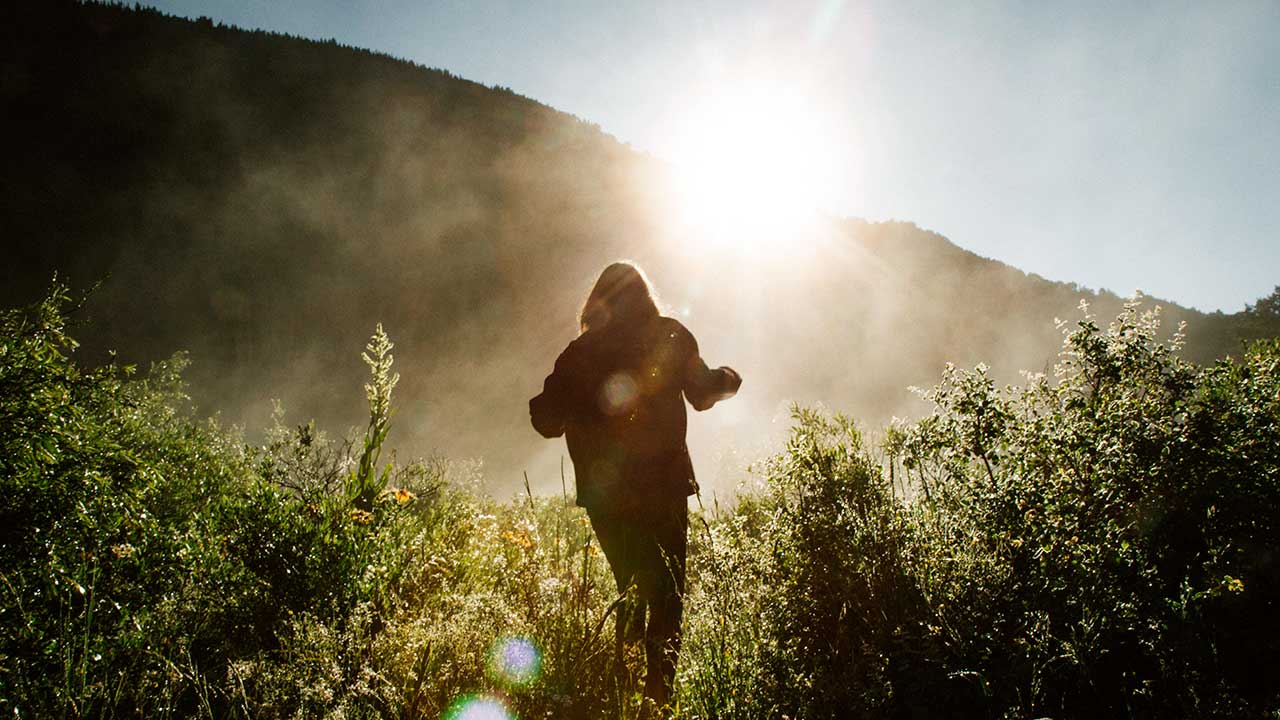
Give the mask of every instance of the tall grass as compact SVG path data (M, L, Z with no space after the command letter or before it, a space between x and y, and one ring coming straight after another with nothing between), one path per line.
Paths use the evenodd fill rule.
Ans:
M787 448L757 470L758 487L691 523L689 591L674 713L683 718L1269 716L1280 710L1277 550L1280 489L1280 343L1261 342L1237 360L1197 369L1154 340L1157 318L1132 306L1105 330L1088 318L1064 330L1063 360L1053 377L1031 377L1023 388L995 388L983 371L950 369L928 394L937 409L919 422L894 424L872 442L850 419L799 409ZM87 369L75 364L67 317L72 298L58 285L42 303L3 314L0 377L0 712L19 717L470 717L499 707L510 717L629 718L639 716L640 659L633 650L615 667L612 640L613 582L584 515L569 496L493 498L484 494L474 467L442 460L384 461L395 387L391 341L379 325L368 347L370 420L364 433L340 439L278 417L261 445L191 415L182 391L180 356L142 373L116 365Z

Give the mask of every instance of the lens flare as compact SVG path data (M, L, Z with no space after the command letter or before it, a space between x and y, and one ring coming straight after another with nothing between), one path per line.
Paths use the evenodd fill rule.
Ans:
M469 695L460 698L450 705L442 716L442 720L514 720L513 716L499 700L491 696L485 695Z
M540 673L542 664L542 656L534 642L524 637L499 638L491 648L489 654L489 666L491 674L494 678L509 685L520 686L526 685L536 680Z
M599 402L602 410L608 415L621 415L630 410L635 405L639 392L638 386L634 378L627 372L620 371L611 375L601 387Z

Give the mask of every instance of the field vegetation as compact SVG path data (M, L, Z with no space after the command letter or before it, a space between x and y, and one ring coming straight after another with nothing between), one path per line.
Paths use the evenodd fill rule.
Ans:
M1028 377L1021 387L997 387L982 369L949 369L932 390L933 414L870 434L845 417L799 408L786 448L758 469L731 504L713 503L691 523L690 585L675 713L682 718L1011 717L1275 717L1280 711L1280 557L1280 342L1260 341L1234 359L1198 368L1157 338L1157 315L1134 302L1104 329L1088 316L1063 328L1064 350L1052 375ZM387 449L396 382L391 341L379 325L367 345L369 423L346 438L278 420L260 444L192 412L182 386L182 355L140 372L118 363L84 368L74 355L75 299L57 284L41 303L0 315L0 713L14 717L630 718L637 715L639 656L629 655L622 673L612 668L612 582L570 486L556 496L489 497L475 468L439 458L406 461Z

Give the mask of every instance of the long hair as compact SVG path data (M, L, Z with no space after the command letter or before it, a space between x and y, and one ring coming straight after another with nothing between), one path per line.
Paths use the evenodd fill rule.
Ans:
M657 317L659 312L653 291L643 271L637 265L623 261L610 264L603 270L584 303L579 316L580 329L582 333L612 325L628 324Z

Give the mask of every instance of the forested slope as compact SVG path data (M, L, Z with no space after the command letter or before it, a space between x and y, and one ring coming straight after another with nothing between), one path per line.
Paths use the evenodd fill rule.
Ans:
M873 421L921 410L906 387L931 383L945 362L988 362L1001 379L1048 367L1061 341L1053 318L1075 318L1078 300L1088 298L1102 318L1116 314L1119 298L1036 277L973 254L909 223L847 220L780 234L764 257L751 246L705 245L699 230L679 223L676 194L661 163L629 149L592 125L526 98L363 50L113 6L20 0L1 9L0 101L7 119L5 161L0 171L0 237L9 261L0 266L0 300L11 306L39 298L55 272L78 289L103 281L84 309L83 352L94 362L114 348L125 362L147 362L190 350L192 394L203 408L255 428L266 423L272 397L283 399L290 418L342 429L361 420L360 363L335 348L357 345L379 320L397 337L407 371L395 445L485 459L493 476L509 487L527 467L540 485L555 485L560 447L540 442L525 424L525 404L574 330L574 313L599 267L621 256L646 266L667 305L697 333L709 362L734 364L748 380L737 405L694 425L700 465L731 464L769 434L762 427L792 400L824 402ZM1275 320L1203 314L1166 304L1168 329L1189 321L1188 357L1203 361L1238 350L1240 336L1274 334Z

